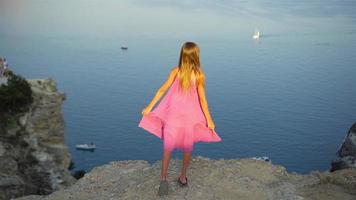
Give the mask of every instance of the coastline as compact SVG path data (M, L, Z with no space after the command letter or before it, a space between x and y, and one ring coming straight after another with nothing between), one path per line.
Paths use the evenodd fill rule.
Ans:
M8 88L2 86L2 93L6 103L6 98L10 99L14 102L20 102L15 97L31 96L33 101L29 102L28 109L15 112L8 112L4 111L0 113L1 119L7 119L0 122L0 199L7 199L24 195L35 194L40 194L45 195L69 185L75 182L68 169L71 159L71 155L67 146L64 142L64 130L65 124L62 109L62 105L66 98L66 94L57 90L56 83L53 79L35 79L27 80L29 88L25 90L21 78L17 77L12 80ZM22 104L14 104L17 108L21 108ZM28 90L32 92L27 93L23 92ZM21 103L25 98L21 98ZM6 93L9 89L11 92Z

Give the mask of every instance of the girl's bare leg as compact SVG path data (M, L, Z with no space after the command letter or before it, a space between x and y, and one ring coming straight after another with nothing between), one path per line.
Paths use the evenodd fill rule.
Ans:
M179 177L182 183L185 183L186 181L187 169L188 169L191 157L191 154L193 153L189 152L184 152L183 157L183 165L180 177Z
M167 150L164 150L163 153L162 158L162 162L161 173L160 180L166 180L168 176L168 169L171 155L171 151Z

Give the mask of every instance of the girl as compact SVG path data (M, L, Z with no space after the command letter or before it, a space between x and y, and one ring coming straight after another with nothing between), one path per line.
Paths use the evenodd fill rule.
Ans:
M142 111L142 118L139 124L140 127L162 139L163 143L162 165L160 179L159 195L164 195L168 194L168 190L167 173L172 150L177 149L183 151L183 165L181 173L176 181L182 186L187 186L188 182L187 176L187 171L189 164L194 143L201 141L206 142L218 142L222 140L215 131L215 126L209 111L207 101L205 95L205 76L200 65L199 48L194 42L186 42L181 49L179 63L178 67L172 68L167 79L163 85L159 88L151 102ZM166 91L168 89L167 93L156 108L150 112L156 103Z

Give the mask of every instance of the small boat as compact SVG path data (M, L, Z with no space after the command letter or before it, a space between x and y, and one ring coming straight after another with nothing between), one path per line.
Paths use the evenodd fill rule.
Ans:
M122 46L121 49L123 50L127 50L129 48L126 46Z
M255 31L254 36L253 34L253 39L259 39L260 37L260 32L259 31Z
M88 150L92 151L96 149L96 147L94 143L89 143L91 144L80 144L76 145L76 149L81 150Z
M267 162L271 162L271 159L270 158L266 156L261 156L263 157L252 157L252 159L257 160L259 160Z

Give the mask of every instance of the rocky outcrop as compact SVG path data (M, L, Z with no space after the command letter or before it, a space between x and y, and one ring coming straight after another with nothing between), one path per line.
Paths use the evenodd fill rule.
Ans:
M354 123L350 129L344 140L337 153L337 158L332 161L331 171L333 171L348 168L355 168L356 170L356 123Z
M315 172L305 175L287 172L283 166L275 165L262 161L251 159L214 160L202 157L196 157L192 159L188 174L188 187L182 188L175 182L179 174L181 165L181 160L172 160L169 169L169 184L170 188L169 195L164 197L159 198L157 195L159 184L160 162L157 162L152 165L145 161L118 161L94 168L91 172L87 174L75 184L65 189L57 191L47 196L39 196L33 195L25 197L19 198L21 200L51 200L74 199L78 200L97 199L106 200L129 199L192 199L197 200L224 199L257 200L293 200L312 199L329 200L340 199L347 200L356 199L356 169L350 169L340 170L333 173L327 172Z
M55 82L50 79L45 80L29 80L33 94L34 100L30 107L29 111L20 115L12 116L5 128L3 125L0 131L0 199L7 199L29 194L48 194L74 182L74 180L67 169L70 164L71 157L69 153L68 149L64 143L64 123L62 111L62 104L65 99L65 94L57 91Z

